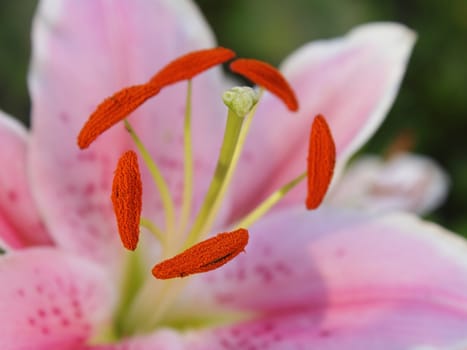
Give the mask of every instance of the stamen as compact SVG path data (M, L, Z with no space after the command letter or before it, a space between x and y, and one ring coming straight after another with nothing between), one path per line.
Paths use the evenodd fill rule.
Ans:
M198 74L212 67L223 63L235 57L236 54L231 50L221 47L217 47L217 48L195 51L179 57L171 62L159 71L154 77L150 79L149 83L161 87L161 88L166 86L183 80L187 80L191 79Z
M262 61L251 59L238 59L230 64L230 69L234 72L242 75L256 84L265 88L281 99L287 106L290 111L298 111L298 102L294 92L282 74L274 67Z
M144 84L128 87L123 89L103 101L90 116L78 135L78 146L82 149L86 148L99 136L111 127L125 118L148 99L159 93L160 88L152 85Z
M195 245L181 253L154 266L152 270L153 275L159 279L169 279L179 277L184 277L189 275L213 270L225 264L242 252L248 243L249 235L247 229L238 229L236 231L221 233L214 237L208 239Z
M308 159L308 193L306 201L306 205L309 210L317 208L322 202L332 179L335 164L336 154L336 150L330 129L325 119L322 115L317 115L314 120L311 128Z
M290 181L280 188L271 194L264 200L252 211L243 218L240 221L237 226L245 227L249 227L255 223L259 219L263 216L275 205L283 198L294 188L306 178L307 174L308 173L304 172Z
M111 198L117 221L120 237L124 247L130 250L135 250L139 239L139 233L140 217L142 209L142 185L136 153L132 151L126 151L119 160L114 175Z
M235 57L235 53L231 50L221 47L197 51L182 56L174 60L159 71L150 81L145 84L137 85L125 88L116 93L102 102L91 115L83 127L78 137L78 146L82 149L87 148L98 136L117 123L125 118L148 99L158 94L163 87L184 80L191 79L196 75L214 66L225 62Z

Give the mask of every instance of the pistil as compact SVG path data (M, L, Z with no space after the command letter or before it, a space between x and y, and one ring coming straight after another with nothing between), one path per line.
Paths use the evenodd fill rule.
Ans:
M224 103L229 107L223 142L214 175L200 210L185 242L185 249L209 233L210 228L219 210L222 199L224 196L230 182L238 160L234 158L235 153L239 146L240 135L245 116L251 113L254 114L256 105L258 101L258 94L250 88L234 88L224 93Z

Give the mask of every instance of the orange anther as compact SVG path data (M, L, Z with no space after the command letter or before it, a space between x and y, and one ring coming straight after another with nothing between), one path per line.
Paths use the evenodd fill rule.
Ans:
M111 198L117 221L120 237L124 247L130 250L135 250L139 239L139 233L140 217L142 209L142 183L136 153L133 151L127 151L121 157L118 162L114 175Z
M238 59L230 64L230 69L234 72L242 75L256 84L265 88L280 98L287 106L290 111L298 111L298 103L294 92L282 74L274 67L264 62L253 59Z
M239 229L231 232L221 233L216 236L199 243L181 253L154 266L152 270L153 275L159 279L167 279L179 277L184 277L193 274L205 272L213 270L225 264L242 252L248 243L249 235L247 229Z
M308 159L308 192L306 202L307 208L311 210L317 208L323 200L329 186L333 175L336 157L336 150L330 129L325 119L322 115L318 115L314 120L312 126L310 136Z
M123 89L103 101L90 116L78 135L78 144L81 149L85 149L100 135L115 124L121 121L148 99L159 93L160 89L152 85L144 84L128 87Z
M212 67L225 62L235 57L235 54L232 50L221 47L216 47L218 48L206 49L192 52L175 59L159 71L149 82L151 84L161 87L161 88L179 81L191 79L198 74Z

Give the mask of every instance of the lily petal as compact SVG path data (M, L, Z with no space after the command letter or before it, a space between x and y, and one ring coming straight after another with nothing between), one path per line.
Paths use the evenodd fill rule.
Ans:
M214 46L212 35L196 7L190 1L102 1L98 0L62 1L47 0L42 2L35 19L33 59L30 80L33 105L31 166L35 171L31 174L35 192L51 233L59 245L103 261L119 248L116 227L109 199L113 170L121 153L131 147L131 139L122 124L104 135L87 151L80 151L76 144L76 138L83 124L93 110L106 97L125 86L144 82L169 61L190 50ZM178 201L183 174L180 170L183 155L180 137L182 131L186 87L179 85L167 89L154 101L147 104L130 118L134 127L162 167L164 175L170 179L170 187L175 193ZM219 83L219 71L211 72L194 80L194 113L195 145L203 145L195 150L195 165L208 173L211 168L211 155L215 149L206 142L206 133L217 129L222 130L223 119L206 109L212 98L206 91L216 90ZM160 216L162 211L147 171L143 171L144 203L148 216L155 212ZM207 176L200 175L194 188L203 192ZM219 108L223 104L219 97Z
M420 214L426 214L438 207L446 197L449 186L449 180L447 175L441 167L429 158L418 155L405 153L393 156L387 160L374 156L364 156L359 158L351 164L349 168L329 196L328 204L350 207L364 208L365 210L378 211L401 210L414 212Z
M276 98L266 94L260 103L245 150L244 156L239 167L242 171L237 173L235 179L234 205L232 209L232 219L248 211L257 204L259 200L303 172L306 168L307 132L315 115L323 114L329 123L336 145L339 167L372 135L384 118L394 99L406 67L407 61L415 40L415 34L403 25L391 23L376 23L358 27L342 38L313 42L302 47L284 61L283 72L296 92L300 105L300 111L295 114L289 113ZM281 204L288 202L302 202L306 192L303 185L291 192Z
M310 322L307 329L312 338L322 329L330 329L334 343L346 348L347 341L360 339L362 346L370 339L377 343L380 336L393 337L395 343L415 345L423 340L435 345L467 340L467 242L437 226L423 222L407 214L371 216L322 208L307 214L303 208L294 208L274 213L250 228L251 236L246 252L224 267L193 280L189 300L179 305L180 309L195 304L188 313L215 308L244 312L247 317L285 317L277 322L287 329L288 317L301 319L305 309ZM391 324L406 317L406 323ZM353 335L352 328L361 329ZM407 327L406 333L402 332L403 327ZM442 328L443 322L449 326Z
M367 350L449 350L463 350L467 344L465 315L456 315L456 313L420 305L388 302L382 305L363 304L331 309L325 314L312 309L300 311L292 314L269 315L258 320L230 327L225 327L212 331L207 331L193 334L191 342L186 348L193 350L228 350L232 349L290 350L309 349L332 350L350 349Z
M101 268L90 262L55 249L43 248L31 248L2 256L0 260L0 279L2 283L0 287L0 323L2 327L2 335L0 339L0 348L9 350L38 349L70 349L85 342L98 327L107 325L116 297L109 281Z
M179 333L175 331L167 329L162 329L148 335L141 336L137 336L123 340L115 344L105 345L87 346L79 350L183 350L188 349L184 343L183 336Z
M53 244L47 233L32 198L27 177L26 162L26 155L28 148L27 134L25 128L18 122L11 117L0 111L0 163L5 166L0 173L0 239L8 248L20 248L33 245L44 245Z

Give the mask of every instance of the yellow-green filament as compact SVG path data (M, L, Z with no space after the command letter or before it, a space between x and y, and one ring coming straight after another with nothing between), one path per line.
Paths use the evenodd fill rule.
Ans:
M307 172L305 172L298 176L270 195L251 212L241 220L236 226L239 227L244 227L248 228L265 214L291 190L303 180L307 177Z
M166 236L162 230L154 224L151 220L147 219L148 218L141 217L140 220L140 226L143 227L153 234L156 239L162 244L164 244L165 240L165 236Z
M178 232L181 234L185 231L190 217L192 201L193 185L193 165L192 142L191 122L192 108L192 81L188 80L185 114L184 127L184 185L182 206L181 211L180 224Z
M155 162L152 158L149 152L137 135L135 131L129 122L125 119L125 126L132 138L140 154L148 169L159 192L163 206L165 211L166 219L166 231L170 233L174 232L175 216L174 203L170 191L166 182L159 168Z

